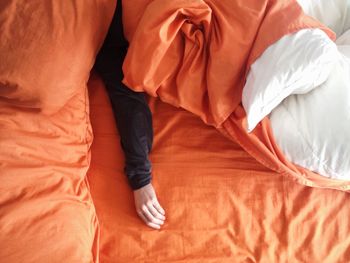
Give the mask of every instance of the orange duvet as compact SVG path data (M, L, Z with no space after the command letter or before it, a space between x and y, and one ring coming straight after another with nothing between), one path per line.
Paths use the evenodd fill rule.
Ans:
M87 90L83 85L72 99L68 101L65 107L55 114L49 116L41 114L39 110L32 110L13 107L0 102L0 263L85 263L98 262L98 221L86 178L86 174L90 163L89 149L92 141L92 133L89 119Z
M134 209L133 196L123 172L124 162L110 104L102 83L98 78L94 77L90 80L91 118L94 134L91 167L88 174L92 195L101 227L100 242L100 263L152 263L156 262L199 263L237 263L246 262L273 263L322 262L339 263L350 262L350 196L346 192L305 187L263 166L245 152L238 144L228 140L214 128L207 126L195 115L168 105L159 100L151 99L150 105L154 118L155 139L151 159L153 163L153 180L159 199L166 212L167 220L161 231L149 229L138 217Z
M309 185L347 189L336 182L324 181L323 186L317 175L307 173L284 160L274 143L266 119L253 135L244 133L245 115L239 103L243 78L249 65L269 43L284 34L302 27L320 26L317 22L303 16L298 6L292 1L272 1L262 0L236 1L154 0L158 4L146 8L148 0L124 1L126 34L132 42L126 65L127 79L137 90L145 90L176 106L180 106L192 112L181 110L154 99L149 102L154 115L155 140L152 155L154 184L160 201L167 214L167 220L163 230L157 231L147 228L136 215L131 192L123 174L123 155L120 148L112 112L101 82L95 75L89 82L92 104L91 115L95 136L92 152L92 162L87 181L86 174L90 164L90 149L92 138L86 89L82 86L61 110L51 115L44 115L33 109L22 109L0 102L0 262L12 263L49 262L83 263L88 262L190 262L350 262L349 197L345 192L307 188L294 183L287 175ZM134 34L140 22L160 31L159 38L148 37L144 42L142 31ZM237 24L225 19L235 10L236 5L246 5L244 19ZM229 40L223 30L232 30L231 34L239 32L237 43ZM131 58L150 62L138 71ZM282 31L269 29L277 20L286 26ZM133 77L136 71L144 82L141 87ZM157 51L138 54L135 50L146 51L150 45ZM252 48L240 53L239 45ZM236 54L239 62L226 60ZM170 44L168 51L158 44ZM219 129L205 125L198 117ZM207 38L213 38L213 46L208 45ZM205 60L215 53L215 59ZM174 75L179 76L174 86ZM280 173L273 172L264 166L274 169ZM169 69L174 70L175 75L169 74ZM135 48L141 43L143 50ZM227 140L220 131L232 139ZM255 157L250 157L242 147ZM280 8L288 12L276 12ZM271 34L259 34L260 30ZM260 165L256 159L266 165ZM232 48L234 42L238 47Z
M217 127L228 137L237 142L258 161L269 168L308 186L346 190L350 189L349 182L332 180L318 175L291 163L285 158L274 141L267 117L250 135L246 130L246 115L241 104L242 91L250 65L273 43L285 35L304 28L322 28L331 38L335 37L333 33L317 21L305 15L296 0L208 0L204 1L186 0L175 1L169 0L123 1L125 33L131 43L124 65L125 77L124 81L129 87L139 91L145 91L177 107L181 107L197 115L206 123Z
M124 66L125 83L136 90L146 92L163 100L151 99L150 104L153 113L155 138L151 158L153 165L153 180L160 202L166 211L166 223L160 232L147 228L137 216L133 204L133 197L123 174L123 158L109 103L99 79L94 77L90 82L92 105L92 121L95 137L89 180L101 227L100 246L100 262L182 262L186 263L219 262L350 262L349 195L345 192L307 187L295 183L346 190L347 184L322 179L317 175L296 167L287 161L277 148L266 120L250 135L245 132L245 114L240 104L240 96L249 65L272 43L285 34L307 27L321 27L333 38L332 33L317 22L303 14L295 1L270 1L266 0L236 1L180 1L162 0L146 1L123 1L125 32L131 44ZM183 108L187 111L167 105L163 102ZM218 128L205 125L198 116L206 123Z

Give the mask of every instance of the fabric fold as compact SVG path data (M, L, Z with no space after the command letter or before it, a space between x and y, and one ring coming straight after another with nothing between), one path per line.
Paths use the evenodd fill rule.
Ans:
M350 185L345 182L334 182L324 179L320 176L290 163L282 154L275 142L267 118L250 135L246 131L246 115L241 105L241 97L247 74L252 63L272 44L284 36L306 28L319 28L325 31L331 39L335 39L334 33L319 22L304 14L298 3L293 0L257 0L243 1L237 0L177 1L165 0L143 1L139 0L130 2L123 1L125 33L130 42L130 47L123 66L125 76L124 83L129 87L137 91L144 91L174 106L182 108L197 115L207 124L217 127L231 139L236 141L256 159L269 168L289 176L306 185L346 190Z

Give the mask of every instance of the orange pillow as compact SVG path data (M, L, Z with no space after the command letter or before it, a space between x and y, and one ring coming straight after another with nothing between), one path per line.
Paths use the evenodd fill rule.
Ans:
M56 112L66 104L74 95L81 86L86 84L98 50L102 44L115 10L116 0L95 0L73 1L41 0L8 0L0 2L0 100L14 105L40 109L44 113L51 114Z

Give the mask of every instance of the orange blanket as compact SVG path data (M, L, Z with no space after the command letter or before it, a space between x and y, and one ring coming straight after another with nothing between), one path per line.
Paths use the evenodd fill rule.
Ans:
M40 263L47 262L58 263L65 262L69 263L74 262L85 263L98 262L98 222L86 179L86 175L90 162L89 148L92 142L92 132L88 113L89 107L86 87L81 87L73 98L67 102L66 106L55 114L49 116L41 114L40 111L13 107L0 102L0 248L0 262L35 262Z
M270 263L301 262L328 262L337 263L350 262L350 219L350 196L345 192L305 187L295 183L263 166L247 154L238 144L226 139L214 128L206 125L195 115L168 105L158 100L151 100L150 105L154 118L154 146L150 157L153 164L153 182L159 199L167 214L167 219L163 229L159 231L148 228L138 217L134 208L133 196L123 172L124 161L110 104L102 83L99 79L93 78L90 83L91 109L91 120L95 138L92 147L91 169L88 174L92 195L101 227L100 246L100 263L150 263L157 262L172 263L225 263L248 262Z
M125 83L137 91L145 91L154 96L159 96L163 101L185 109L199 116L205 123L216 126L227 136L237 142L256 159L267 167L292 178L305 185L346 190L350 189L350 184L346 182L330 180L292 164L286 159L278 148L273 138L267 118L250 135L246 131L246 115L241 105L241 94L250 65L260 56L267 47L285 35L304 28L321 28L333 38L335 37L333 33L315 20L305 15L295 0L252 0L248 1L232 0L183 0L179 1L167 0L137 0L123 2L125 32L131 43L124 65Z

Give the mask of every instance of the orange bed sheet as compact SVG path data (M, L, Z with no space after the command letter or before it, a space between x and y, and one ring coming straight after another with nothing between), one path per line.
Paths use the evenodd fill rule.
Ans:
M55 114L49 116L43 114L39 111L13 107L0 102L0 263L6 263L85 263L98 262L98 223L86 176L90 161L89 148L92 141L92 130L89 122L87 88L82 86L74 97L68 101L65 107Z
M94 134L94 142L92 146L92 161L88 177L101 228L100 237L100 259L101 263L166 262L202 263L265 262L350 262L350 194L333 190L311 188L297 184L289 178L267 169L250 156L237 144L227 139L214 128L207 126L197 117L192 114L151 98L150 105L154 118L154 145L151 157L153 164L153 180L159 199L167 214L166 225L159 231L153 230L144 225L135 212L132 193L123 174L123 157L109 102L102 82L94 75L90 81L91 117Z

